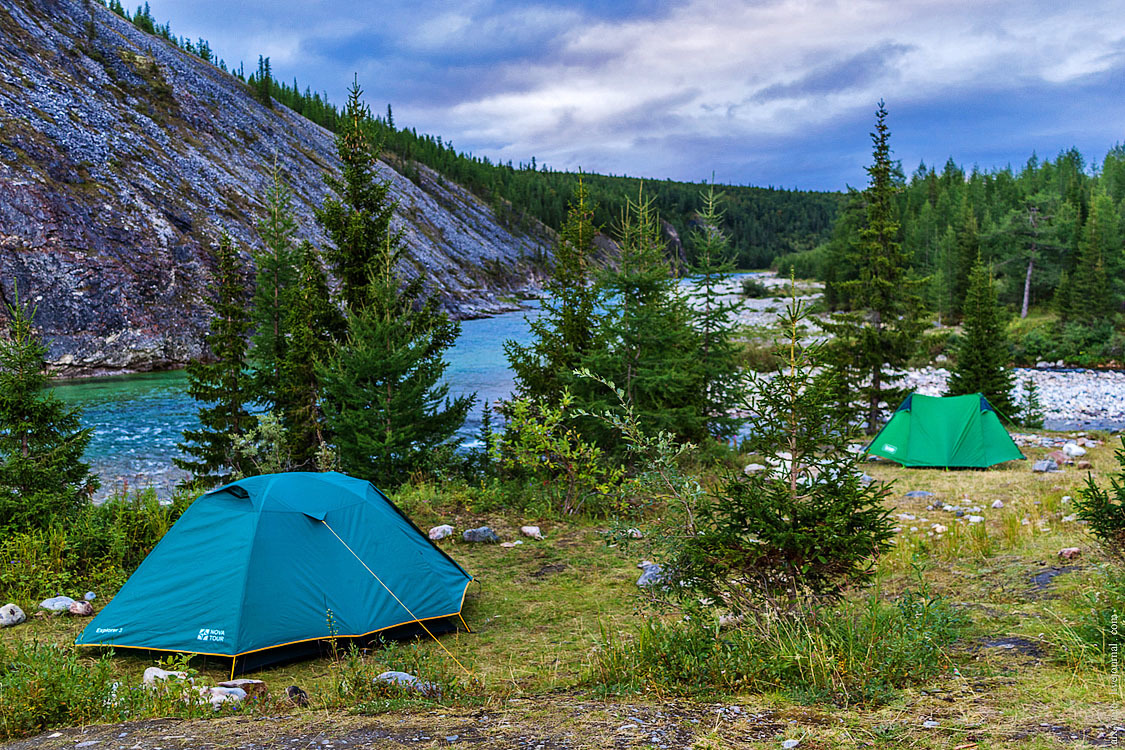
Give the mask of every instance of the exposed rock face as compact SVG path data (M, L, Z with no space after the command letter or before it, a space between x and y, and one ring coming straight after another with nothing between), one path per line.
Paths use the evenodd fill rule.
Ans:
M0 301L12 302L17 285L21 299L37 303L36 321L48 341L50 362L61 374L94 374L175 367L198 355L210 311L203 294L211 269L207 250L224 228L241 247L247 261L247 284L253 271L247 249L259 243L255 227L275 155L292 192L301 236L323 247L325 239L312 214L327 192L321 176L337 164L332 134L281 106L262 107L238 79L135 28L100 5L73 0L13 0L0 6ZM417 185L380 163L400 204L396 219L409 250L402 270L410 277L424 272L430 289L457 318L512 309L511 298L535 292L552 238L541 225L519 236L500 225L488 205L419 164Z

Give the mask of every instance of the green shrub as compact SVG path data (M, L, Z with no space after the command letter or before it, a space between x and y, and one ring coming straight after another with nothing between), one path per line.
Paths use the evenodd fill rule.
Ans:
M809 250L790 253L778 256L771 265L776 271L802 279L824 279L826 266L829 261L829 247L826 243Z
M1102 320L1090 325L1072 322L1052 325L1041 325L1030 330L1017 341L1014 352L1016 362L1030 366L1039 361L1055 362L1060 360L1069 365L1082 366L1093 366L1112 361L1120 362L1125 359L1125 334L1117 330L1112 321Z
M112 694L112 664L107 656L92 662L79 658L75 649L49 644L19 642L13 646L0 645L0 738L8 739L36 733L58 725L81 725L105 719Z
M228 715L235 710L241 713L276 713L276 706L269 701L250 700L237 704L229 704L218 710L200 700L184 700L191 695L189 686L171 682L160 690L122 684L114 680L112 651L92 659L77 647L19 641L13 643L0 643L0 740L30 735L57 727L133 720L156 717L198 718ZM180 656L157 662L164 668L184 670L190 658Z
M756 277L752 276L743 279L741 283L741 290L742 296L750 298L763 298L773 296L773 291Z
M88 504L66 523L53 523L48 528L7 535L0 544L0 600L30 603L62 593L76 597L88 589L110 591L118 589L159 541L192 501L193 494L178 492L170 504L161 504L154 491L150 489L125 497L114 497L99 505Z
M1091 535L1095 537L1106 552L1121 562L1125 562L1125 437L1122 437L1122 446L1115 451L1115 457L1122 471L1110 476L1110 487L1108 491L1098 486L1092 475L1087 475L1086 486L1079 491L1075 503L1075 510L1079 520L1086 522Z
M626 638L603 632L584 679L608 695L650 690L661 693L713 695L716 690L728 692L781 690L805 702L829 700L838 704L880 703L892 698L896 689L926 681L950 665L945 649L964 631L968 620L941 599L908 591L898 600L889 604L873 594L860 601L845 601L831 607L809 608L797 614L770 614L750 620L738 629L724 632L698 615L674 624L649 619Z
M592 517L606 517L623 510L620 489L625 470L604 460L602 449L592 443L585 441L573 426L570 415L571 395L564 390L558 406L525 399L514 399L506 404L507 425L493 445L494 461L512 477L525 478L533 484L542 507L536 508L540 514L585 515Z

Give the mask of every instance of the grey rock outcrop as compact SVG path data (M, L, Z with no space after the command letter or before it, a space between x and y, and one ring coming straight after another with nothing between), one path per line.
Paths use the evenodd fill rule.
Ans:
M327 192L321 176L337 167L333 135L277 103L272 110L259 104L240 80L160 39L140 31L99 4L73 0L44 0L0 5L0 302L12 302L18 286L20 298L36 304L36 322L46 339L52 370L68 376L174 368L202 354L202 337L211 313L204 292L211 270L209 248L224 229L242 249L249 283L254 269L247 249L259 245L256 224L275 157L291 190L300 236L322 247L326 241L312 214ZM539 223L520 233L506 229L485 202L421 165L411 165L412 180L379 163L399 205L393 225L402 230L407 249L401 270L408 276L424 275L428 289L454 317L471 317L514 308L513 299L536 292L553 234Z

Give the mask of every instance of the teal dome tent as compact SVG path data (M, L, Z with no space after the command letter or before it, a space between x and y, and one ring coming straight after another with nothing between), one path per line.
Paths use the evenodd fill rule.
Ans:
M914 393L906 398L888 422L867 447L867 452L910 467L984 468L1000 463L1024 458L986 398L979 393L959 396L931 397Z
M324 638L356 638L420 627L431 633L453 629L451 618L459 618L471 576L426 537L403 513L369 482L332 472L328 473L286 473L252 477L219 488L199 497L173 526L117 594L77 638L76 645L122 647L213 655L232 659L232 673L317 652Z

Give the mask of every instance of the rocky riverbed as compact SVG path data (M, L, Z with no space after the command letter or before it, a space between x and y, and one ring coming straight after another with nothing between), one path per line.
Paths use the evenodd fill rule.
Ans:
M1015 371L1016 391L1016 402L1021 405L1022 384L1029 380L1034 382L1039 392L1047 429L1059 430L1092 429L1119 431L1125 429L1125 371L1055 370L1019 368ZM946 368L929 367L908 372L904 382L907 387L925 395L938 396L943 394L950 374Z
M1045 428L1051 430L1094 430L1125 431L1125 371L1038 367L1015 369L1016 403L1022 406L1023 384L1030 379L1037 387L1045 419ZM754 275L756 279L769 289L776 291L777 296L745 299L737 315L738 322L758 332L775 325L779 314L788 303L789 281L770 271ZM950 373L947 368L932 366L907 372L903 385L909 389L930 396L943 396ZM820 284L800 280L797 284L798 299L812 303L820 297ZM745 276L741 275L724 282L725 300L733 302L740 298L741 282Z

